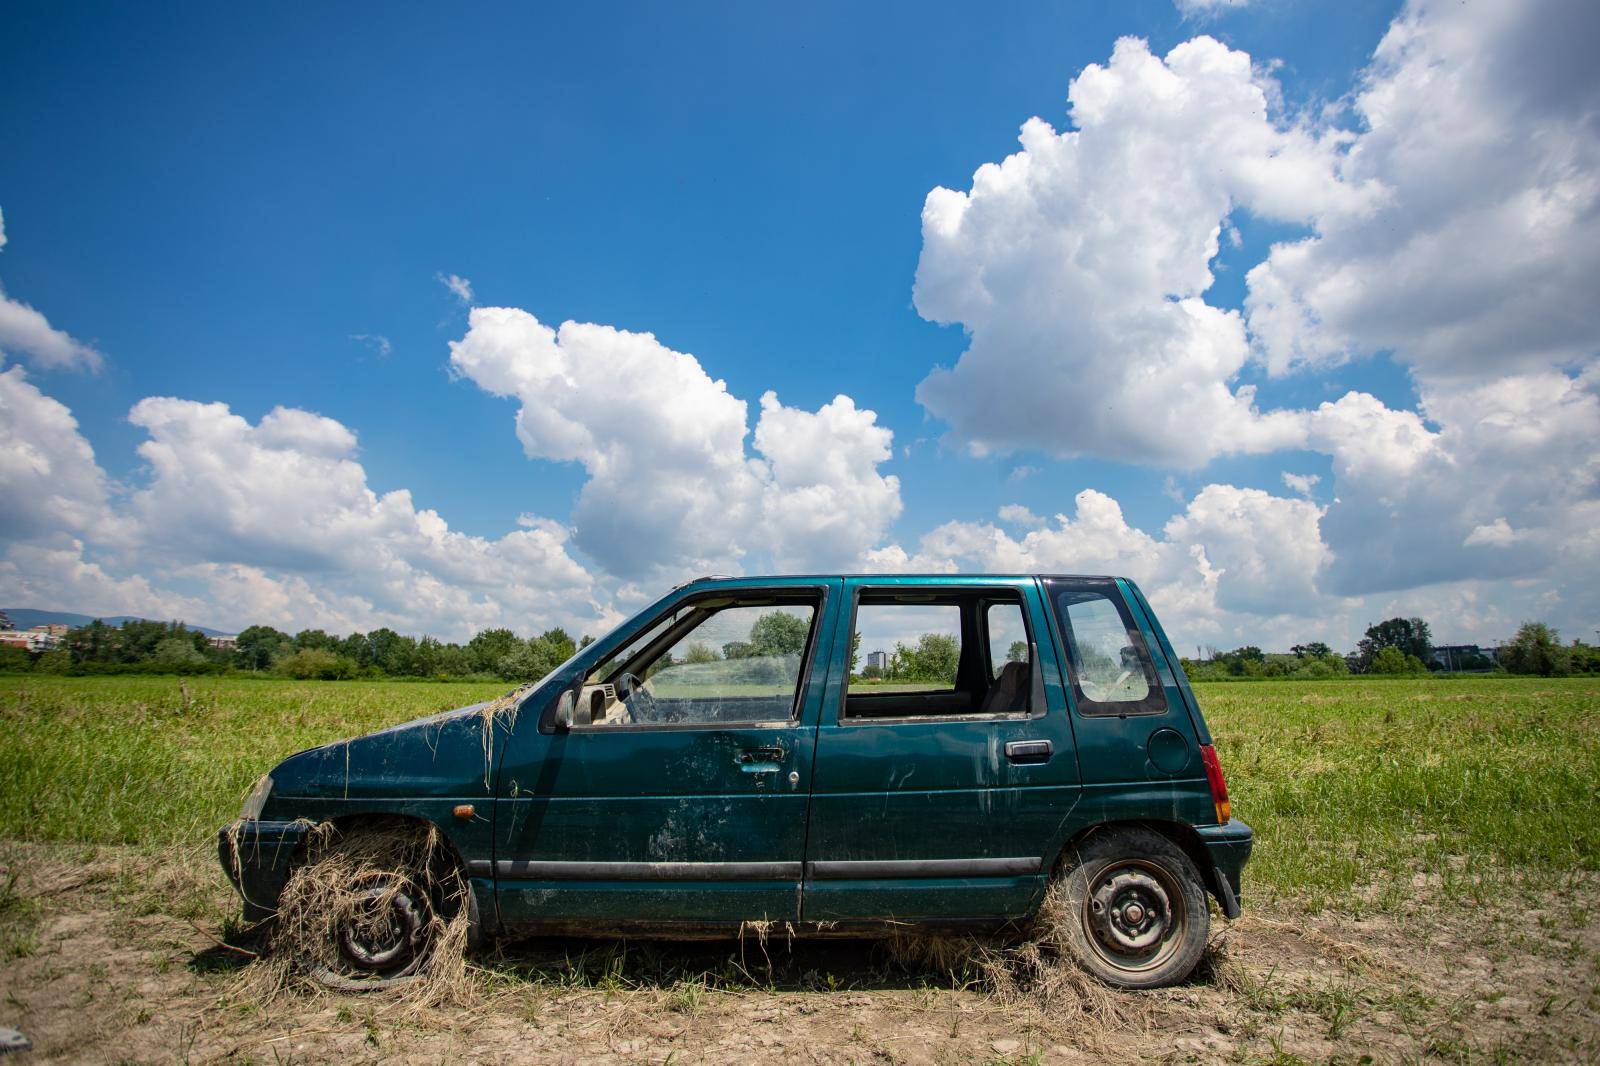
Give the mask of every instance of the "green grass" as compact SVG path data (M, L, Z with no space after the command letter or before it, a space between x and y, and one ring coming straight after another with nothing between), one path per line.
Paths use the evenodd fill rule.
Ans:
M1468 680L1281 682L1195 685L1229 781L1234 812L1257 829L1256 852L1247 870L1247 893L1292 897L1314 907L1333 902L1348 908L1401 904L1420 874L1429 889L1488 899L1509 879L1600 870L1600 679L1487 678Z
M1257 852L1246 872L1246 899L1283 898L1309 907L1388 908L1403 903L1420 874L1428 888L1491 901L1509 877L1551 878L1600 866L1600 678L1221 683L1196 685L1229 779L1235 813L1257 829ZM292 751L496 695L507 686L498 683L310 682L232 679L3 677L0 681L0 839L196 845L232 816L254 778Z
M279 680L133 677L0 677L0 838L108 843L191 844L204 840L235 815L253 780L287 755L306 748L499 695L508 689L507 683L301 682Z

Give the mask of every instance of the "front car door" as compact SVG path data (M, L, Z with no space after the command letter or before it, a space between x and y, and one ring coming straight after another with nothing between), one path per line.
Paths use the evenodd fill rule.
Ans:
M797 920L817 712L825 689L838 579L797 579L760 585L732 582L690 587L604 641L561 686L577 695L571 728L559 727L552 698L536 717L524 711L508 744L499 772L494 870L502 921L510 925L543 922L626 924L630 922L728 923Z
M1058 662L1036 582L1030 578L852 578L845 581L841 631L851 662L834 671L818 731L803 910L806 922L901 919L998 919L1028 914L1046 887L1048 854L1079 796L1079 775Z

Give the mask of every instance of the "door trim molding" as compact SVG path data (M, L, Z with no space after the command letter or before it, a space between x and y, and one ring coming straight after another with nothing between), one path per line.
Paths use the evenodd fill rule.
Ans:
M807 878L817 880L858 879L997 877L1038 874L1043 860L1039 857L1004 857L996 858L899 860L860 860L816 861L806 863Z
M598 862L574 861L474 860L467 865L471 876L492 876L507 880L682 881L752 880L757 881L799 881L804 868L802 862Z

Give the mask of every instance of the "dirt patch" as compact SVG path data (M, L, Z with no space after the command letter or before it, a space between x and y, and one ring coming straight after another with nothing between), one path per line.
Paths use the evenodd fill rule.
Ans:
M790 942L778 935L737 944L686 945L560 939L527 942L472 962L473 1008L429 1006L391 993L252 996L243 980L252 960L216 944L234 902L208 856L119 849L0 844L0 886L17 874L10 897L0 897L0 1026L18 1027L36 1043L27 1061L144 1062L736 1061L771 1055L816 1062L1358 1061L1503 1059L1593 1061L1600 1053L1600 884L1584 878L1533 897L1482 907L1420 893L1408 911L1377 916L1256 911L1218 931L1201 972L1185 987L1145 993L1081 992L1067 982L1049 999L990 991L980 967L897 962L882 944L857 941Z

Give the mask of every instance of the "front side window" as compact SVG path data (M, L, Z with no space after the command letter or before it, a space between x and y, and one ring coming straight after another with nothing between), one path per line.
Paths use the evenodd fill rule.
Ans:
M1165 696L1157 680L1155 669L1143 639L1115 586L1096 587L1083 583L1062 583L1052 588L1058 618L1068 645L1069 668L1081 711L1088 714L1158 713L1166 709Z
M650 627L642 644L636 640L623 655L614 656L587 678L579 699L589 726L635 726L741 724L789 720L794 714L817 615L816 602L729 602L726 598L680 609L663 624Z

